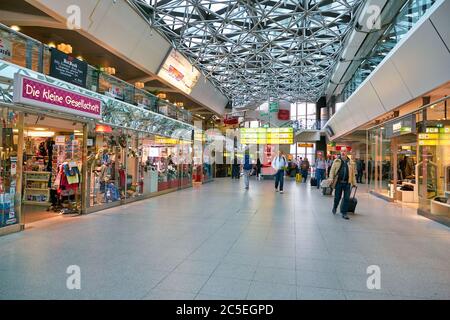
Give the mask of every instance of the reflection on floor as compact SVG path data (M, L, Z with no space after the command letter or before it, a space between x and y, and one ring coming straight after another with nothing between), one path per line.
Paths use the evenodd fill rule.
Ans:
M46 219L51 218L58 216L59 212L47 211L47 206L25 205L22 208L23 211L24 223L27 224Z
M415 210L371 196L360 187L358 194L357 214L347 221L331 213L332 197L322 196L319 190L287 180L284 194L275 193L272 181L250 181L250 190L244 191L243 180L217 179L215 182L88 215L72 218L51 219L21 233L0 237L0 298L9 299L226 299L450 299L450 229L416 214ZM81 290L67 290L67 268L72 265L80 266L81 273ZM367 286L367 267L377 265L381 271L381 288L370 290Z

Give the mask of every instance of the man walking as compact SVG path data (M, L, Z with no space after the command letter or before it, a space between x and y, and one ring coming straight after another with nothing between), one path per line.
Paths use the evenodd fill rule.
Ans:
M356 181L358 183L362 183L363 173L364 169L363 162L362 160L358 158L356 161L357 176Z
M333 187L335 190L334 204L332 210L333 214L336 214L337 208L343 195L342 202L340 208L342 216L344 219L348 220L349 218L347 214L351 190L356 184L354 164L351 160L347 155L347 151L344 147L341 151L341 157L336 159L333 163L332 167L330 171L330 177L333 181Z
M253 167L250 160L250 155L248 150L247 149L244 156L244 160L243 169L244 179L245 189L247 190L249 189L249 185L250 175Z
M275 170L276 171L275 176L275 191L278 192L278 185L280 188L280 193L283 193L284 178L285 170L287 166L287 161L282 151L278 151L278 156L274 158L272 162L272 166Z
M317 185L317 189L321 188L320 187L321 181L325 179L326 171L327 167L327 163L323 156L323 155L320 151L317 156L316 162L315 165L316 173Z

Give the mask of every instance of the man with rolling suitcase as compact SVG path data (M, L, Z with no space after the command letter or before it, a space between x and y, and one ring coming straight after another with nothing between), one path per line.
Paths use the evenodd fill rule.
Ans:
M349 219L347 213L349 212L350 196L351 191L353 186L356 186L355 169L354 163L347 155L347 151L344 147L341 150L341 157L336 159L333 163L332 167L330 171L330 179L333 179L333 189L335 189L334 203L332 211L336 215L337 208L340 202L341 202L340 210L343 218L347 220Z

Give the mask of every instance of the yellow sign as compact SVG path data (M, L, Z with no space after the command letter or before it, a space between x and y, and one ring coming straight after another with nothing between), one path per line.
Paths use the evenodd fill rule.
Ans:
M426 133L439 133L439 128L433 127L430 127L426 128Z
M176 138L169 138L160 136L156 136L154 141L158 144L169 144L173 145L184 144L189 144L193 143L191 141L175 139Z
M240 142L243 144L294 144L294 135L293 128L240 128Z
M419 140L428 139L426 140L430 139L434 140L439 139L439 134L435 133L420 133L419 136Z

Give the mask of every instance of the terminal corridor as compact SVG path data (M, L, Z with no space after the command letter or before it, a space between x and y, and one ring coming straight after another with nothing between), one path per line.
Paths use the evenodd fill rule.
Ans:
M415 209L384 201L368 194L362 184L359 189L357 215L351 215L348 221L331 213L332 200L307 184L298 184L290 180L286 181L284 194L275 193L272 181L250 181L250 189L245 191L243 181L217 179L211 183L88 215L75 217L61 216L29 225L25 232L0 237L0 299L313 299L450 299L450 231L447 227L417 215ZM369 290L367 286L367 267L377 265L381 272L381 288ZM81 273L80 290L69 290L66 285L71 274L69 266L78 266Z

